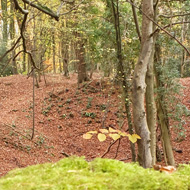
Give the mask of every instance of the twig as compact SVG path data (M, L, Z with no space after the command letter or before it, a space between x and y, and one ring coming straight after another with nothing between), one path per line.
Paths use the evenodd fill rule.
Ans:
M6 68L10 62L12 58L9 58L2 69L1 74L0 72L0 76L3 75L4 72Z
M17 40L17 41L21 39L22 39L23 43L22 42L23 47L23 51L22 49L21 51L17 53L15 58L22 52L26 53L30 56L31 62L34 68L38 70L40 70L36 65L31 53L32 52L27 51L26 44L26 40L24 36L25 27L29 11L28 13L28 10L23 9L19 4L17 0L13 0L15 5L15 9L20 11L23 15L24 13L24 20L23 18L20 30L20 39Z
M117 139L117 140L112 142L104 153L101 157L102 158L109 152L111 148L119 139Z
M60 14L61 15L65 15L71 12L80 6L84 1L84 0L81 1L81 2L72 8L68 11L64 13Z
M114 159L116 159L118 155L118 152L121 141L121 138L119 138L118 147L117 145L116 153Z
M177 17L190 15L190 13L184 13L184 14L170 15L157 15L160 17L168 18L172 18Z
M163 26L164 29L170 27L172 25L173 26L174 25L181 24L185 24L190 23L190 21L180 21L182 22L171 23L165 26ZM151 35L152 37L157 31L158 33L160 29L158 28L156 29L155 30Z
M2 125L6 125L4 126L11 128L12 130L26 139L32 142L36 145L38 145L35 141L31 141L31 139L30 139L26 136L24 135L20 132L16 130L12 127L10 125L4 124Z
M3 54L0 58L0 63L4 57L13 50L14 50L14 49L21 39L22 39L21 36L20 36L12 47Z
M70 157L70 155L62 151L62 152L59 153L63 155L66 157Z
M119 161L125 161L131 159L130 157L128 158L119 159Z

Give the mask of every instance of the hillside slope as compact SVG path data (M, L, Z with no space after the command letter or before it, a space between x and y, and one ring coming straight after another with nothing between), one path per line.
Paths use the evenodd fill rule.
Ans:
M83 139L82 135L88 131L97 130L103 127L111 127L117 129L122 125L124 130L127 130L127 124L126 117L122 109L122 101L117 87L113 87L110 83L108 79L103 80L97 75L95 80L86 83L78 88L77 83L76 75L72 75L69 80L60 75L46 75L47 85L42 81L39 88L35 88L35 128L34 139L30 141L33 124L33 112L32 79L19 75L6 77L0 78L0 166L0 177L14 168L20 168L35 164L49 162L54 162L71 155L85 156L87 160L91 160L97 157L101 157L105 153L111 142L111 138L107 138L105 142L100 143L95 136L90 140ZM173 146L175 150L181 150L181 153L175 152L176 163L188 163L190 156L190 119L187 118L185 127L186 129L186 137L184 141L180 142L173 141ZM111 149L105 157L110 158L115 158L126 161L131 161L131 158L128 138L123 138L119 145L117 142ZM181 82L185 86L183 100L186 106L190 109L190 79L182 79Z

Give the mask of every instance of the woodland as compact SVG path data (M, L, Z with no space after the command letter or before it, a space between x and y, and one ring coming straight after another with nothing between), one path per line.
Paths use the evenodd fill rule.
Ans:
M100 160L96 161L96 157L116 159L125 162L136 162L144 168L153 168L162 171L164 166L171 166L173 171L181 164L185 164L189 172L190 138L190 25L190 0L172 0L42 0L0 0L0 24L1 28L0 37L1 41L0 46L0 159L1 166L0 177L15 168L24 168L29 165L41 164L47 162L54 163L65 157L76 159L76 163L82 163L81 170L87 163L79 158L72 158L73 155L85 157L87 161L104 162ZM95 188L93 189L115 189L106 187Z

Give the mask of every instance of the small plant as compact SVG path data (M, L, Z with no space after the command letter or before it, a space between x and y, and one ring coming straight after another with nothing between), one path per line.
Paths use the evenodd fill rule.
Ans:
M25 147L28 152L31 150L31 146L27 145L25 146L27 147Z
M15 123L12 123L11 127L16 128L16 127Z
M13 131L10 131L9 136L18 136L18 134Z
M66 102L68 104L72 103L72 99L67 99Z
M65 115L64 113L61 117L62 119L63 117L63 119L67 117L66 113Z
M15 112L19 111L16 109L11 110L14 112Z
M136 134L131 134L133 135L128 134L125 132L119 131L121 130L116 130L110 127L109 126L109 130L105 129L99 129L99 131L90 131L84 134L83 137L85 139L91 139L93 135L93 134L97 134L97 137L100 142L102 142L106 140L107 136L111 137L114 141L115 141L123 137L126 137L127 136L132 143L134 143L138 140L136 139L141 139L141 137L140 136Z
M77 89L75 95L79 95L80 93Z
M88 109L91 108L92 104L91 105L93 98L94 97L88 97L88 100L86 108Z
M37 137L38 139L38 141L36 142L40 147L45 141L45 140L44 136L41 135Z
M50 105L45 109L50 110L51 110L52 106L53 105Z
M49 146L45 145L44 147L47 149L54 149L54 146Z
M100 106L100 110L104 111L104 109L105 111L107 106L105 104L101 104Z
M49 112L49 110L43 110L42 113L43 115L47 116Z
M91 117L93 120L96 116L96 114L92 112L85 112L84 111L83 116L87 117Z

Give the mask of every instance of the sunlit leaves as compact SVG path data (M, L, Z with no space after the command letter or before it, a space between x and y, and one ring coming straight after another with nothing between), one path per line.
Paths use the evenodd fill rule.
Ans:
M139 139L141 139L141 137L139 135L135 134L130 135L123 131L114 129L110 127L109 126L109 130L105 129L100 129L97 131L90 131L84 134L83 137L83 138L88 140L91 139L94 134L97 134L97 137L100 142L102 142L106 140L108 136L114 140L115 141L119 139L124 137L128 137L131 142L134 143Z
M122 137L118 134L109 134L110 137L115 141L120 138Z
M106 129L100 129L99 131L102 133L108 133L110 132Z
M136 134L132 134L132 135L129 134L127 135L129 139L132 143L134 143L138 140L136 139L141 139L141 137Z
M109 131L110 133L114 132L118 132L118 131L110 127L109 126Z
M92 135L88 133L84 134L83 133L83 138L86 139L91 139L92 137Z
M98 135L98 139L101 143L102 142L106 140L106 135L101 133L99 133Z
M129 135L125 132L120 131L120 132L117 133L124 137Z

